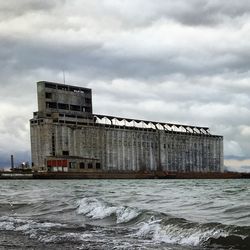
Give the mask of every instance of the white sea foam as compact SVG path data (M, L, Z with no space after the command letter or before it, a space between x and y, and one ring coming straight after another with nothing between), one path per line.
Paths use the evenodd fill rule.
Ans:
M42 235L38 238L40 242L47 243L55 243L63 241L84 241L88 240L94 236L92 234L84 233L63 233L65 234L53 235Z
M102 219L109 216L115 212L117 208L112 206L108 206L104 203L96 199L92 198L83 198L79 203L78 212L79 214L83 214L91 218L96 219Z
M1 218L0 216L0 222L3 221L11 222L16 223L25 223L26 220L18 218L6 216L2 216Z
M121 207L116 210L117 223L124 223L129 221L135 218L139 215L139 211L138 211L135 209L134 209L127 207Z
M15 229L14 224L13 222L3 221L1 221L0 224L0 230L14 230Z
M29 219L21 219L12 217L4 216L0 218L0 230L7 230L12 231L21 232L26 235L27 235L32 239L36 239L41 242L46 243L54 243L59 242L63 240L78 241L84 241L92 237L92 234L82 233L61 233L59 232L55 234L51 235L51 229L56 228L61 228L66 226L66 225L58 223L44 222L37 222L33 220Z
M31 238L35 238L39 239L39 237L43 237L42 235L49 231L52 228L59 227L63 227L64 225L59 223L41 222L37 222L33 220L29 219L23 219L12 217L2 216L4 217L0 217L0 230L7 230L12 231L21 232L27 235Z
M139 224L139 229L134 236L141 237L145 238L152 237L153 234L158 234L158 233L160 229L160 224L161 220L155 220L152 218L147 222L143 222Z
M21 219L15 218L13 217L4 216L0 217L0 230L16 230L17 225L19 225L21 223L25 223L25 221Z
M138 230L135 234L136 237L148 238L156 242L163 242L171 244L176 244L192 246L197 246L209 239L211 237L217 238L220 236L227 236L229 233L224 230L216 228L212 228L200 227L182 228L181 225L175 225L171 224L167 225L162 225L160 220L155 220L151 218L148 222L144 222L139 224Z
M131 220L139 215L139 211L135 209L127 207L122 206L116 207L118 206L113 206L100 200L99 200L92 198L82 198L78 203L78 213L80 214L84 214L84 215L93 219L103 219L112 215L116 215L116 222L118 223L122 223L127 222Z

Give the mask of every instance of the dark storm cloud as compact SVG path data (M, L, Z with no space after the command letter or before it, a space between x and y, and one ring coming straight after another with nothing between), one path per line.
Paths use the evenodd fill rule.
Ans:
M61 70L65 69L72 70L76 70L81 68L85 65L94 64L95 58L96 60L95 52L101 46L97 44L82 44L78 46L72 45L68 45L58 46L58 43L49 43L45 44L38 41L33 41L33 42L23 39L16 40L10 39L4 39L9 42L3 42L3 51L5 51L3 55L0 55L0 62L3 67L5 65L17 71L32 70L41 68L45 68L55 70Z
M132 26L137 25L139 26L148 25L160 19L166 19L181 23L181 24L191 26L198 26L202 25L207 26L212 26L220 24L230 20L239 19L250 13L250 5L249 1L245 0L239 2L231 0L211 0L207 1L201 0L189 0L191 1L180 0L171 1L159 0L151 1L139 0L133 1L99 1L101 6L111 15L119 15L122 19L125 25ZM140 15L138 15L138 10L140 11Z
M162 55L153 54L149 57L145 49L145 55L137 55L132 52L128 51L124 57L122 49L118 52L110 48L106 48L104 43L98 42L75 44L65 44L58 46L58 41L45 43L38 41L31 41L23 39L18 39L2 37L0 44L2 48L0 55L0 64L3 70L9 69L19 71L34 69L45 68L57 70L79 71L86 70L86 73L93 77L101 75L112 79L118 77L129 77L141 79L158 78L158 79L167 75L177 74L192 75L213 75L222 72L232 71L241 73L245 72L249 69L250 65L249 53L237 52L232 56L228 53L215 56L216 52L211 52L204 62L204 55L199 53L195 54L195 52L189 57L189 55L183 56L178 52L174 53L167 50L163 51ZM135 44L139 48L140 44Z
M208 26L222 23L229 19L233 19L240 18L245 15L249 15L250 11L250 5L249 1L241 1L240 3L236 1L220 0L221 1L215 0L206 1L202 0L195 0L191 1L173 1L173 5L170 8L170 10L175 9L171 12L166 11L166 16L169 16L175 20L180 22L185 25L204 25Z
M145 0L123 1L113 0L37 1L26 0L22 1L1 1L0 6L0 78L1 93L0 106L0 160L8 163L10 152L29 152L29 120L36 109L36 89L35 82L41 80L62 82L62 70L66 72L66 82L91 87L94 94L94 112L99 113L153 120L210 126L213 133L225 135L225 156L246 157L245 162L231 158L229 163L237 169L236 160L248 167L247 161L250 157L250 93L250 51L249 38L250 30L250 3L246 1L203 1L199 0L185 1Z

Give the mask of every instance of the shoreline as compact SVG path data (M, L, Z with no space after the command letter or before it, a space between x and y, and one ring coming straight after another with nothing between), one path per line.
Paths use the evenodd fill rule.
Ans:
M178 173L172 172L155 171L149 172L150 171L140 172L109 172L105 171L79 172L20 172L16 172L4 171L0 173L0 179L27 179L31 180L44 179L250 179L250 173L227 172L225 173L216 172L212 173L194 172L186 173L176 172Z

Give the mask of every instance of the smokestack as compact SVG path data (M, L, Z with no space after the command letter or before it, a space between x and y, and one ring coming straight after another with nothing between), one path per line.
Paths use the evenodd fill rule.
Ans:
M14 158L12 154L11 156L11 170L15 169L14 168Z

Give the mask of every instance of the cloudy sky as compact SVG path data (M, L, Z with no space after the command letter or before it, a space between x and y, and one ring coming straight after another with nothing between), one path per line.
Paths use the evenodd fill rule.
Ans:
M66 75L66 83L93 88L94 113L99 113L152 120L209 126L212 133L224 136L225 165L232 169L243 171L250 170L250 2L246 0L237 1L227 0L174 0L48 0L40 1L36 0L0 0L0 165L8 166L11 152L16 156L16 161L30 160L29 120L37 109L36 90L36 82L40 80L63 82L63 69Z

